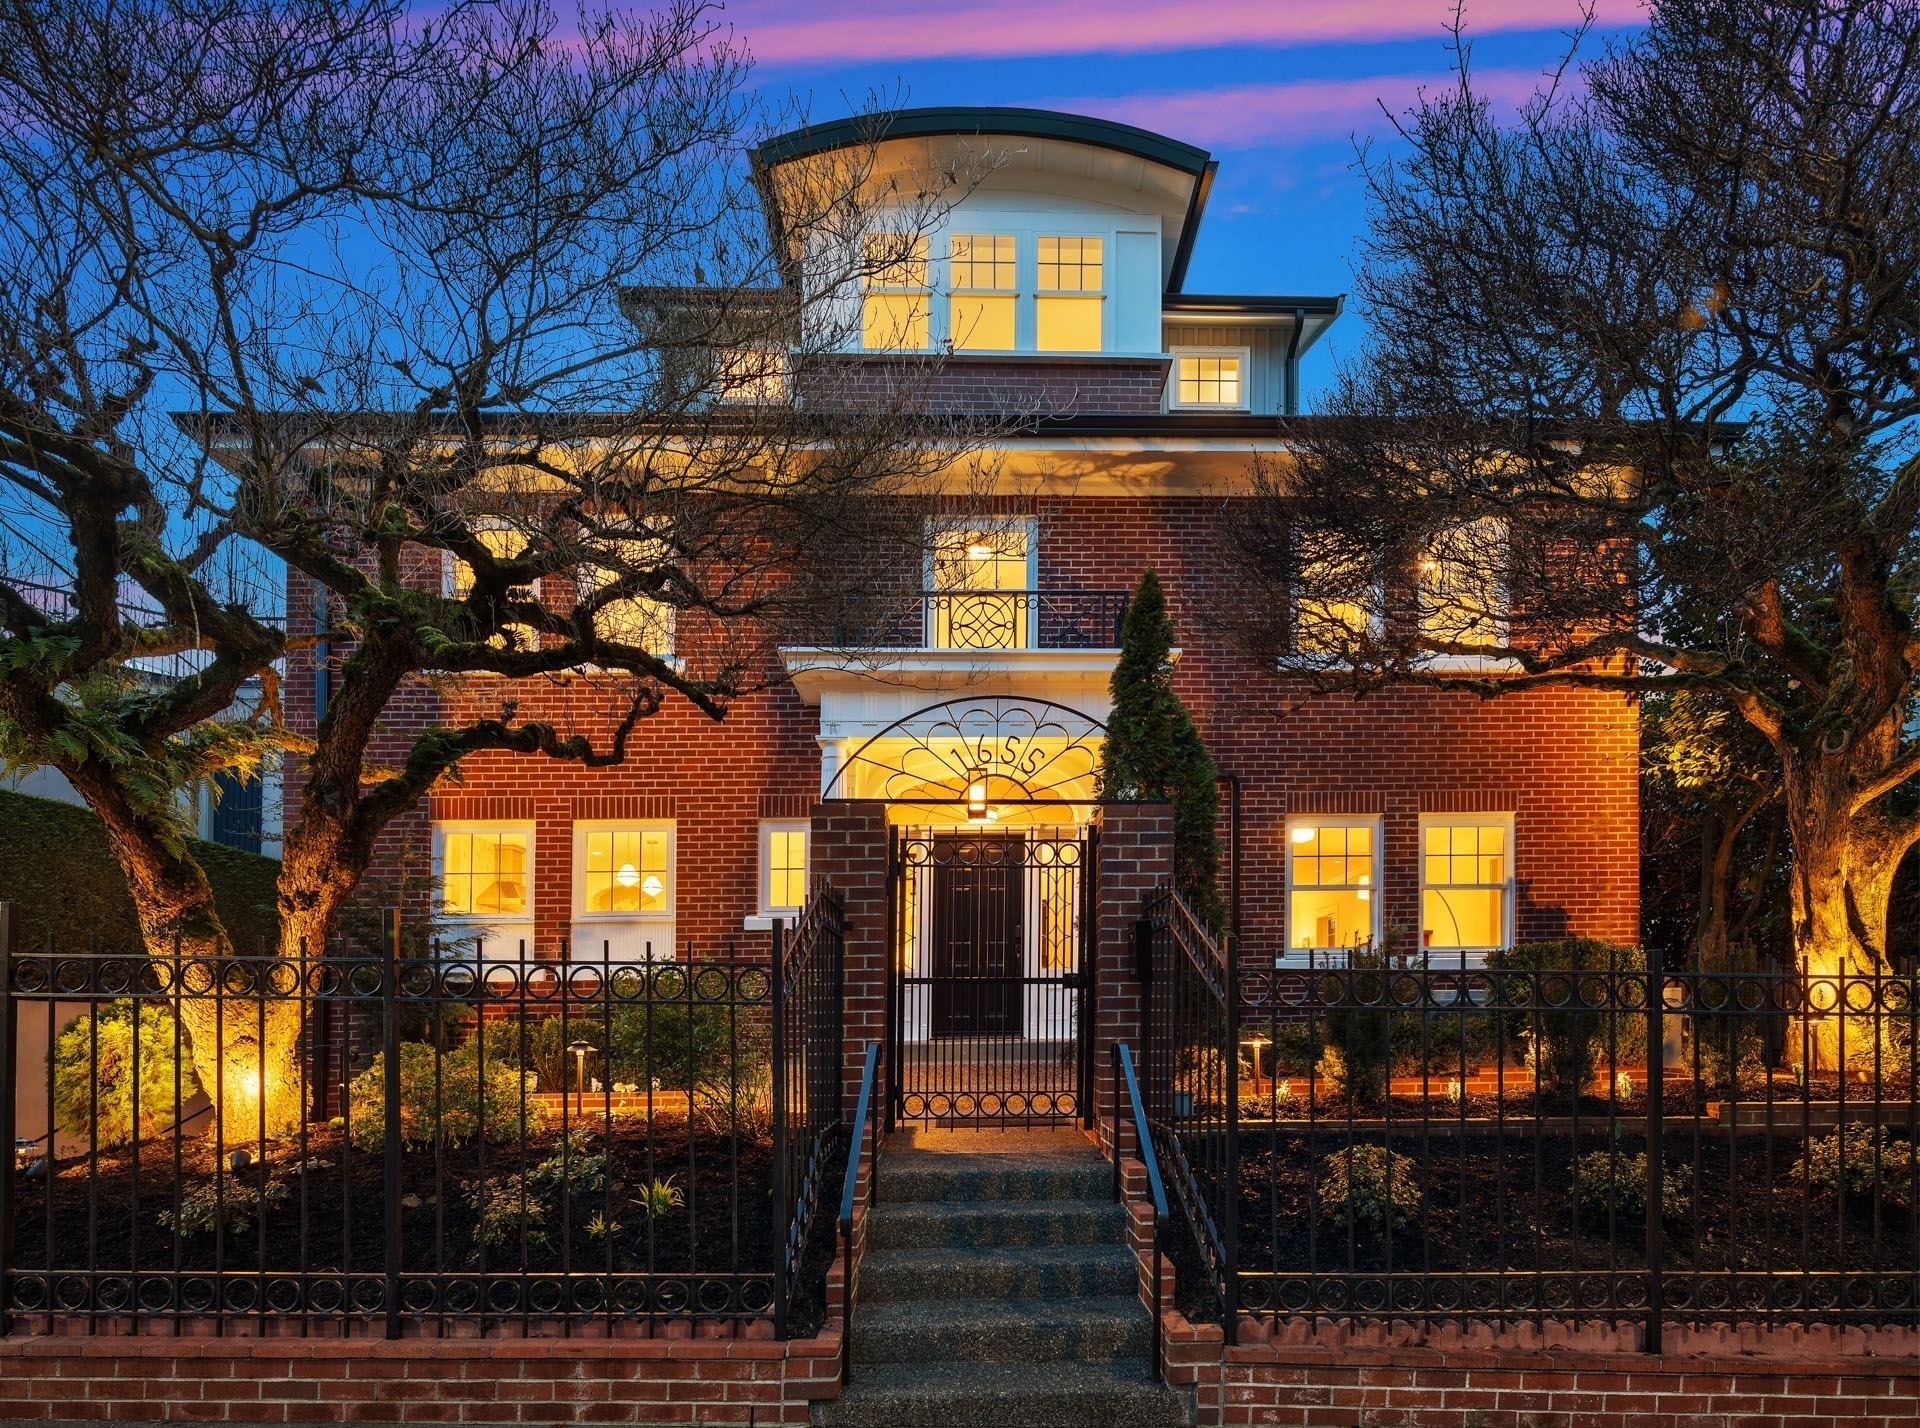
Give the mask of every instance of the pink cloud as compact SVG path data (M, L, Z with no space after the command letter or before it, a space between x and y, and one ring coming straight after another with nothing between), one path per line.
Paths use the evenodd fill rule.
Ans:
M1111 118L1205 147L1228 150L1323 141L1353 134L1386 135L1390 117L1408 109L1422 89L1432 92L1452 86L1455 77L1443 71L1423 74L1377 75L1359 78L1049 101L1041 107ZM1497 104L1523 102L1542 80L1538 70L1516 69L1475 69L1475 91Z
M867 12L815 3L812 15L795 19L795 0L734 0L726 14L761 61L776 65L827 65L949 57L982 58L1029 55L1171 51L1246 45L1279 47L1336 43L1366 43L1440 35L1453 11L1453 0L1216 0L1202 5L1186 0L950 0L903 0L873 5ZM1472 33L1565 28L1579 18L1576 0L1475 0L1466 13ZM1597 0L1596 22L1603 27L1636 26L1644 21L1643 0Z

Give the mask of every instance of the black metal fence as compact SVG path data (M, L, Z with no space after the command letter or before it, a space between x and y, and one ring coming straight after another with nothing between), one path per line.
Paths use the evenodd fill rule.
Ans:
M11 949L0 964L0 1126L14 1147L0 1174L0 1329L342 1334L649 1334L675 1321L769 1321L774 1333L803 1332L820 1320L839 1122L841 915L823 889L768 961L559 962L402 956L398 916L387 921L385 945L313 957L120 955Z
M1154 1138L1188 1231L1186 1294L1217 1312L1304 1319L1602 1323L1643 1328L1646 1346L1658 1349L1663 1325L1750 1322L1920 1323L1920 1160L1913 1137L1920 1120L1920 982L1892 971L1814 977L1781 970L1666 968L1657 954L1576 941L1512 948L1471 969L1357 948L1345 966L1301 972L1253 968L1209 941L1175 896L1150 900L1141 933L1149 978L1146 1095Z
M1120 627L1131 597L1128 591L1030 590L972 590L910 593L848 603L827 638L833 647L882 649L915 648L984 651L1027 648L1056 649L1109 649L1118 647Z

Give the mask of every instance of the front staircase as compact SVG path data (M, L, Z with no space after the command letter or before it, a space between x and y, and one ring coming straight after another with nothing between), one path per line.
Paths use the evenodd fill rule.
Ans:
M815 1407L822 1428L957 1428L1000 1423L1050 1428L1185 1428L1192 1421L1188 1400L1157 1381L1152 1367L1152 1324L1139 1295L1137 1263L1127 1245L1125 1212L1112 1199L1112 1167L1076 1132L934 1132L906 1132L891 1141L882 1157L853 1327L853 1381L838 1399Z

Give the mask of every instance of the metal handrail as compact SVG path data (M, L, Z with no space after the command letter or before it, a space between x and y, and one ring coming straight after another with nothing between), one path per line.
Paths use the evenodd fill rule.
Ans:
M881 1048L876 1041L867 1044L844 1180L839 1219L840 1244L848 1259L843 1283L842 1350L841 1376L843 1385L851 1381L853 1263L852 1258L852 1231L861 1145L873 1126L872 1162L875 1175L869 1191L877 1199L877 1166L879 1150L878 1124L871 1115L871 1104L877 1076Z
M1146 1170L1151 1198L1154 1206L1153 1265L1149 1294L1153 1339L1152 1359L1156 1376L1161 1375L1161 1306L1159 1301L1162 1278L1162 1236L1169 1214L1168 1203L1156 1155L1148 1128L1131 1048L1123 1041L1113 1047L1116 1088L1114 1151L1114 1181L1116 1201L1122 1200L1120 1127L1127 1118L1120 1111L1119 1092L1124 1087L1141 1159Z

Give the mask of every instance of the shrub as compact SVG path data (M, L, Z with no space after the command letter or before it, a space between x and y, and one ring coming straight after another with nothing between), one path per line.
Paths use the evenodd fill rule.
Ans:
M1513 1009L1500 1015L1504 1042L1524 1031L1538 1036L1533 1067L1541 1090L1576 1097L1592 1079L1601 1056L1611 1047L1616 1054L1645 1046L1645 1018L1619 1010L1621 979L1618 974L1593 980L1601 1006L1582 1006L1583 973L1630 973L1644 970L1644 959L1639 950L1592 939L1565 939L1521 944L1488 954L1487 967L1496 974L1493 984L1493 1005Z
M571 1045L585 1042L591 1049L585 1061L586 1076L606 1082L675 1089L690 1089L702 1075L711 1074L727 1060L732 1036L732 1010L724 1005L643 999L616 1003L603 1017L589 1013L566 1018L551 1016L526 1032L519 1053L523 1066L536 1072L543 1091L558 1092L575 1090L576 1064ZM742 1015L738 1027L742 1041L764 1044L752 1021Z
M477 1214L475 1239L487 1248L497 1249L517 1243L531 1247L545 1243L546 1207L518 1174L478 1181L468 1191L468 1204Z
M1356 1146L1328 1155L1319 1162L1316 1175L1320 1218L1378 1235L1408 1227L1418 1215L1422 1198L1415 1161L1377 1146Z
M1893 1139L1887 1126L1848 1125L1836 1134L1809 1140L1794 1168L1795 1175L1803 1178L1809 1189L1830 1198L1872 1199L1877 1193L1884 1204L1905 1209L1914 1209L1914 1182L1920 1159L1913 1142Z
M536 1189L557 1191L568 1195L593 1193L605 1188L609 1166L609 1157L606 1149L594 1150L592 1133L576 1130L570 1132L555 1153L532 1168L527 1175L528 1183Z
M745 1139L770 1140L773 1127L772 1067L769 1060L748 1061L743 1055L696 1081L692 1094L693 1112L703 1129L716 1136L735 1134Z
M430 1144L461 1145L481 1133L489 1143L519 1139L538 1130L545 1117L535 1105L522 1106L522 1085L519 1075L507 1062L480 1059L472 1042L458 1051L442 1055L429 1045L408 1042L400 1047L400 1138L407 1148ZM384 1111L384 1055L376 1055L368 1069L352 1081L349 1088L351 1139L354 1147L367 1152L383 1147L387 1132Z
M1621 1219L1640 1220L1646 1213L1649 1176L1648 1157L1644 1154L1630 1155L1607 1151L1598 1151L1579 1157L1575 1166L1575 1186L1583 1211L1594 1214L1610 1211ZM1693 1173L1690 1164L1665 1165L1662 1190L1662 1216L1672 1219L1684 1218L1690 1207Z
M68 1022L58 1035L50 1056L56 1129L65 1134L95 1138L102 1150L123 1145L134 1139L136 1105L140 1130L148 1134L168 1128L174 1123L176 1074L179 1078L179 1105L185 1105L201 1090L171 1009L155 1003L120 1000ZM134 1058L137 1028L140 1081L136 1093Z
M1322 1010L1326 1049L1339 1052L1344 1089L1354 1100L1370 1103L1385 1098L1396 1018L1390 1009L1391 968L1398 957L1399 934L1392 932L1380 946L1361 946L1351 949L1346 973L1328 984L1339 989L1335 1000Z
M278 1179L268 1179L263 1184L249 1185L230 1178L218 1183L209 1178L191 1185L180 1193L177 1216L172 1206L162 1210L157 1215L160 1225L182 1237L213 1233L223 1226L228 1235L240 1235L252 1227L255 1217L284 1201L289 1193L287 1185Z

